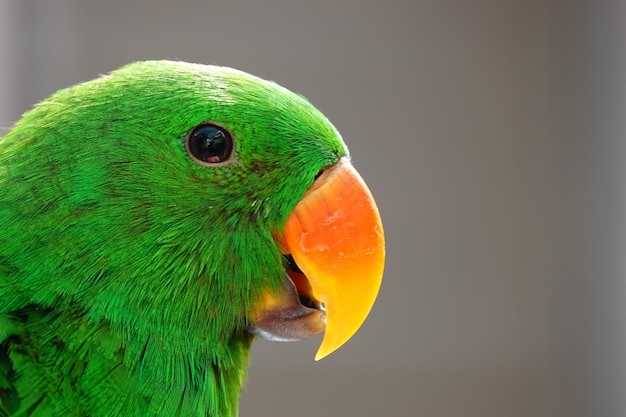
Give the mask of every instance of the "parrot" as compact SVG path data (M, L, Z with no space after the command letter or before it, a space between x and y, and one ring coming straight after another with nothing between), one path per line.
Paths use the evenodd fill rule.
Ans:
M370 312L381 286L385 256L384 234L380 214L371 193L351 161L345 142L333 124L307 99L275 83L229 67L162 60L134 62L91 80L58 91L26 112L0 140L0 416L78 416L85 417L136 416L237 417L252 341L257 337L275 341L295 341L324 332L315 360L324 358L352 338Z

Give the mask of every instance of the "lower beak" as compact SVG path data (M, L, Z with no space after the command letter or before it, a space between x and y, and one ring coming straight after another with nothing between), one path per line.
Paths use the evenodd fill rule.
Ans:
M348 160L344 158L323 172L297 205L287 220L283 234L278 240L288 254L292 256L299 271L289 273L295 285L300 297L314 300L313 306L318 308L317 314L312 314L311 304L298 310L293 308L293 302L282 302L286 293L274 297L265 312L276 312L287 305L294 330L290 330L290 323L283 322L276 325L283 339L294 333L294 337L315 334L325 328L325 334L315 359L319 360L336 350L352 337L362 324L372 308L381 283L385 258L383 229L379 213L370 192L361 177ZM266 326L259 334L276 331ZM262 313L260 318L267 317L267 313Z

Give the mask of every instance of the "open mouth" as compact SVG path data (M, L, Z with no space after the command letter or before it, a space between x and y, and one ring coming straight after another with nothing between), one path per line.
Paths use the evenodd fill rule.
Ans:
M316 299L313 295L313 291L310 283L302 271L295 262L292 255L286 253L283 257L287 275L294 285L295 285L300 304L305 307L322 311L325 311L324 304Z
M285 278L279 291L275 294L266 294L263 308L254 322L254 324L247 329L252 333L265 339L275 341L297 341L318 334L326 329L326 314L323 303L314 298L312 286L309 281L290 254L284 254L283 259L285 270Z
M303 196L287 219L283 229L273 236L282 253L285 278L279 287L266 292L250 318L250 332L270 340L298 340L325 331L324 338L315 359L321 359L340 347L356 332L367 316L374 302L381 282L384 264L384 238L381 220L373 198L362 179L346 157L321 171L311 187Z

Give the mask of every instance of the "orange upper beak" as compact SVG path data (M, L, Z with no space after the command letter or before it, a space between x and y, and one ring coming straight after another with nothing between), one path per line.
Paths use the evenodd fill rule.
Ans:
M325 334L315 359L322 359L343 345L361 326L373 305L381 283L385 256L383 228L379 214L372 196L361 177L348 160L344 158L323 172L297 205L287 221L282 238L286 251L291 254L297 265L308 280L313 297L323 304L326 316Z

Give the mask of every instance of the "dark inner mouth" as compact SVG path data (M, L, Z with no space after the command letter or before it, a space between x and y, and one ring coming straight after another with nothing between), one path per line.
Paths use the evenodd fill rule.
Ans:
M283 257L285 264L285 266L288 271L297 272L295 273L303 274L303 273L296 263L291 254L284 254Z
M320 302L314 298L312 288L308 280L293 258L291 254L285 254L283 257L287 274L296 287L300 302L303 306L314 309L320 310L321 306Z

